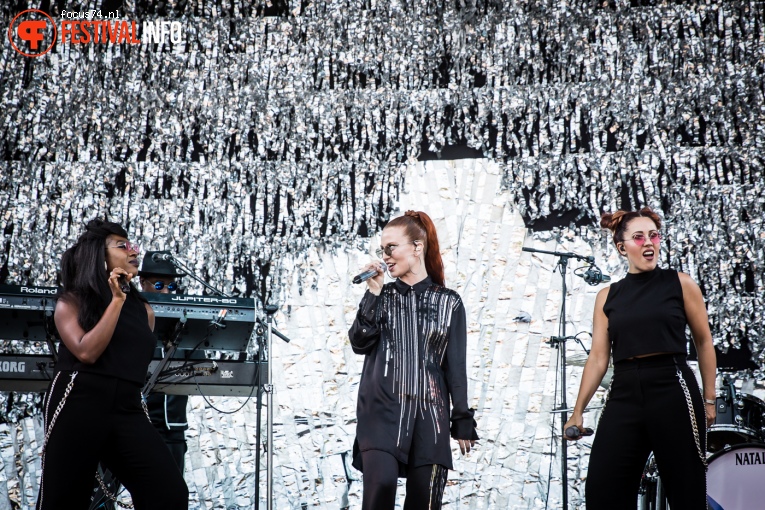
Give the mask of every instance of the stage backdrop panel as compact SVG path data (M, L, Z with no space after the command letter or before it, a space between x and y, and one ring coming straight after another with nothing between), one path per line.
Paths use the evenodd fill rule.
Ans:
M496 193L503 174L498 165L467 159L460 162L430 162L411 165L405 172L406 184L392 214L412 208L429 212L437 225L445 263L447 284L462 295L468 315L468 370L470 403L476 410L480 443L467 457L461 457L454 443L455 470L450 473L445 495L446 508L543 508L548 496L551 509L560 506L559 422L550 412L555 406L558 385L556 351L545 342L557 332L561 291L559 275L553 273L556 258L520 252L522 246L594 255L602 268L616 277L624 271L621 260L610 250L593 249L572 231L565 231L559 241L533 239L507 192ZM351 279L370 258L370 250L380 243L372 239L365 249L335 251L309 248L303 257L283 261L291 276L276 326L293 341L288 344L274 338L275 426L275 503L277 508L360 508L362 475L349 466L355 430L355 404L363 357L352 353L347 334L365 287L351 285ZM185 478L191 490L191 509L251 509L254 491L256 415L253 399L238 413L227 415L215 411L200 397L191 397ZM31 509L37 490L42 429L38 417L28 417L2 427L3 482L0 486L0 501L17 502L23 509ZM589 331L596 290L569 272L569 334ZM581 508L589 439L569 447L570 500ZM568 401L573 404L584 354L578 346L570 343L568 352L574 364L568 366ZM212 404L226 411L238 408L244 399L211 397ZM265 505L265 460L262 456L262 501ZM595 424L597 412L586 415L589 425ZM405 487L400 486L399 503L403 502ZM592 401L597 407L601 392Z
M459 177L425 188L428 201L457 188L477 215L456 227L444 219L455 210L452 203L439 221L461 243L496 234L497 249L466 260L464 291L503 303L520 297L477 282L484 266L503 262L489 254L511 249L507 228L563 226L538 238L564 244L583 240L603 257L609 243L592 226L602 210L649 205L662 212L666 222L662 263L688 272L699 282L707 300L714 339L719 350L750 348L758 381L764 359L765 212L763 63L765 3L748 1L658 2L647 0L493 1L278 0L183 0L166 2L91 0L76 8L120 9L120 18L135 23L142 39L144 22L180 22L184 42L153 44L58 44L46 55L33 59L18 54L6 40L0 49L0 283L54 285L59 258L86 220L100 214L124 223L142 245L172 249L217 287L281 304L286 325L292 300L322 290L325 262L346 279L374 234L392 214L407 206L403 186L418 158L439 157L458 147L484 156L493 181ZM204 426L218 422L216 435L199 432L192 486L205 505L245 505L252 450L241 446L242 463L219 463L223 450L243 443L233 422L210 416ZM29 503L37 474L29 456L37 449L39 397L20 394L2 396L2 459L10 500ZM291 485L280 485L280 495L327 492L311 503L355 497L327 474L340 472L335 447L321 461L298 461L313 443L312 427L323 429L331 414L292 412L297 439L284 443L294 461ZM524 370L494 379L518 405L508 412L545 408L540 400L511 392L540 380L532 368L544 351L533 336L547 332L498 316L513 338L495 349ZM545 459L510 447L473 477L485 491L489 472L504 486L498 464L514 469L525 499L540 493ZM544 259L519 257L513 285L532 282L523 295L548 317L555 313L554 280ZM47 9L60 24L67 1L19 1L0 5L0 25L6 27L25 8ZM345 330L334 310L299 323L316 344ZM327 355L312 351L286 368L323 370ZM355 296L339 278L332 289L342 296L345 321L352 316ZM498 423L513 423L509 438L526 441L534 426L507 421L504 413ZM482 322L497 312L489 306L470 322L480 336L489 334ZM477 207L477 191L502 203L489 213ZM336 409L352 408L351 389L338 391ZM514 504L509 489L494 495L500 507ZM329 316L336 322L319 332L312 330ZM347 358L343 370L352 378L354 360ZM4 343L3 353L29 347ZM352 437L352 421L338 437ZM277 384L289 388L288 370Z

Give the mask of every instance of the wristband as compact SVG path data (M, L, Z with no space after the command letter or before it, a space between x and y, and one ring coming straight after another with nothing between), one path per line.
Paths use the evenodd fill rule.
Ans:
M703 399L704 403L710 405L715 405L716 403L716 401L711 399Z

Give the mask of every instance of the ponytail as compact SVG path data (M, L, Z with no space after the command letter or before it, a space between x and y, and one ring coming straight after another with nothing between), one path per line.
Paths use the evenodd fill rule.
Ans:
M403 227L407 236L411 241L419 240L423 241L425 265L426 271L436 285L445 286L444 267L439 245L436 228L432 220L425 212L408 210L403 216L396 217L388 223L386 227L398 226Z

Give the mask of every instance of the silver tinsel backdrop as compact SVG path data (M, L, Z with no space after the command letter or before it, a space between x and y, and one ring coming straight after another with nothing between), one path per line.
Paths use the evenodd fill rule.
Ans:
M367 237L379 230L398 203L407 166L426 152L438 154L452 145L469 145L499 166L501 189L528 223L572 210L577 226L540 235L553 240L573 232L603 253L609 242L592 227L602 210L649 205L661 211L667 222L663 263L690 273L703 287L716 344L724 350L748 340L758 367L765 361L763 290L765 283L765 173L762 154L765 147L765 3L708 1L677 3L643 0L564 1L424 0L266 1L217 0L56 2L5 2L0 9L3 28L24 8L40 8L55 13L119 4L126 20L180 20L185 43L178 45L59 45L37 60L20 56L4 38L0 60L0 226L0 283L55 285L59 256L78 234L84 220L101 215L124 223L140 244L173 250L213 284L238 293L285 304L315 282L315 269L300 260L317 248L332 253L367 247ZM18 395L4 401L3 415L14 422L35 411L35 398Z

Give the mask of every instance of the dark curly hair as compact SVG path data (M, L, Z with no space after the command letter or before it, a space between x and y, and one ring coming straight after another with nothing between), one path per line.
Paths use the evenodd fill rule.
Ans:
M61 261L61 287L57 298L77 305L79 310L78 317L79 325L86 331L91 330L98 322L108 306L112 298L106 270L106 240L109 235L115 235L127 238L128 234L122 226L116 223L98 219L88 221L84 233L80 235L76 243L64 252ZM131 281L131 291L128 295L128 299L137 299L146 302Z

